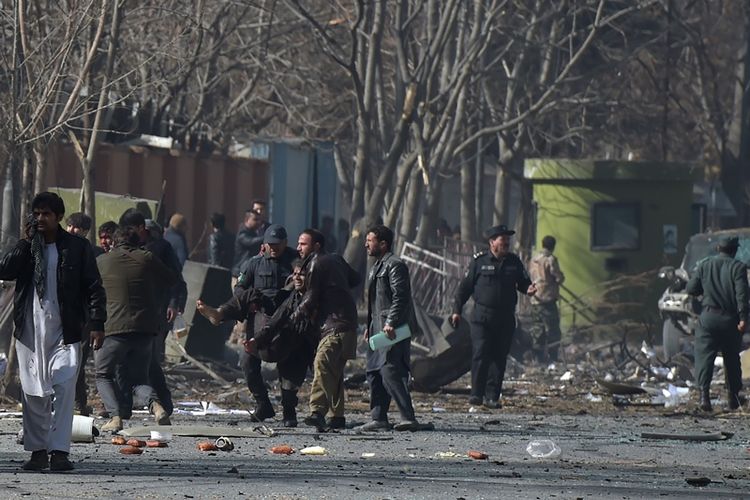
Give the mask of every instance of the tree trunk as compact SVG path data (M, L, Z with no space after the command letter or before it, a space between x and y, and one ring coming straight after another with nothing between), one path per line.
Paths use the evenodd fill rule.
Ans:
M740 226L750 225L750 175L746 172L750 165L750 111L750 44L750 7L744 5L744 40L738 56L734 102L734 115L731 120L726 148L722 158L721 178L723 187L735 208L738 215L738 222Z
M424 210L420 221L415 244L422 247L427 247L432 239L436 229L440 205L440 201L442 186L442 176L434 176L427 188Z
M42 141L35 141L32 146L35 166L34 183L34 193L38 193L46 190L47 186L46 176L47 172L46 149Z
M400 239L406 241L413 241L416 231L416 223L420 208L423 188L423 183L421 170L415 168L410 177L404 208L402 216L400 235Z
M475 186L476 182L476 164L469 161L465 161L461 169L461 189L460 212L460 231L461 239L468 241L476 241L476 236L475 232L477 225L477 216L475 204L476 196ZM477 158L481 158L480 154Z
M509 175L506 170L507 167L501 164L498 168L497 173L495 187L494 207L493 214L493 225L504 224L509 224L509 202L510 186L511 180Z

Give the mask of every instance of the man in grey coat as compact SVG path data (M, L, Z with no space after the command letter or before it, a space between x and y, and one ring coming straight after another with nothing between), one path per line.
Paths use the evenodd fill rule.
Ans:
M394 236L392 230L380 224L368 230L366 238L366 248L369 256L377 259L368 277L368 321L364 339L381 331L393 340L396 336L395 329L405 324L415 326L408 269L405 264L392 253L392 248ZM382 431L390 429L387 413L392 399L394 400L401 416L401 421L393 427L398 431L419 430L420 426L416 419L408 385L410 370L410 338L406 338L385 349L374 350L368 348L367 357L367 377L371 392L370 404L372 421L358 427L358 431Z

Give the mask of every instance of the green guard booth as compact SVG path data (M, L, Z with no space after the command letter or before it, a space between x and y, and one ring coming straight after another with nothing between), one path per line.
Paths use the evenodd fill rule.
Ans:
M691 216L693 183L702 178L703 171L694 164L648 161L545 159L527 159L524 168L524 177L532 182L536 216L535 247L540 250L543 236L552 235L558 240L555 251L566 278L560 307L563 332L573 326L595 323L604 316L617 312L619 305L629 305L620 309L633 321L657 314L656 302L664 287L656 279L656 271L663 265L679 265L685 244L691 235ZM618 304L603 296L605 285L608 290L618 288ZM648 282L645 286L633 287L626 277L638 277Z

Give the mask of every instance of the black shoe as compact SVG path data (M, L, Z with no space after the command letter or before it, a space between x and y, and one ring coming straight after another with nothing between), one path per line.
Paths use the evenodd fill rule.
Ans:
M307 417L303 421L307 426L316 427L316 429L321 430L326 427L326 423L324 417L319 413L313 412Z
M296 427L298 424L296 412L296 407L285 407L283 410L283 426L291 428Z
M345 417L331 417L326 422L327 426L331 429L346 429L346 421Z
M250 416L251 421L256 422L261 422L267 419L275 417L275 412L272 405L271 405L270 401L263 401L259 402L255 409Z
M59 472L62 471L69 471L74 469L73 464L69 460L68 453L60 451L52 451L49 462L50 470Z
M712 412L712 406L710 398L710 394L709 390L700 390L699 405L700 409L706 412Z
M31 458L27 461L23 463L22 468L23 470L32 471L40 471L45 469L49 467L49 459L46 450L38 450L33 452L32 453Z
M471 405L481 405L483 401L482 397L476 396L471 396L470 398L469 396L468 403Z

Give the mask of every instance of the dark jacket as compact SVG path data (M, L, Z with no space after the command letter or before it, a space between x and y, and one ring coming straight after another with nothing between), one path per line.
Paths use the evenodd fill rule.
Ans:
M213 265L231 269L234 261L234 251L235 239L233 234L223 229L211 233L209 237L209 242L208 263Z
M267 362L280 362L286 360L292 352L302 350L308 354L301 358L312 359L312 354L317 345L319 338L319 330L316 325L307 323L304 328L298 328L291 322L291 317L303 298L303 293L292 291L289 295L276 310L273 315L260 330L254 336L257 342L259 358Z
M166 321L166 313L167 307L171 307L180 311L184 311L187 299L187 287L182 275L182 268L172 246L166 240L159 238L152 238L143 246L151 253L170 269L171 269L176 276L177 280L172 286L161 286L159 289L158 299L160 308Z
M686 288L688 294L697 296L702 295L702 304L704 309L713 310L718 313L736 317L738 321L748 319L748 292L747 265L727 254L721 253L713 257L703 260L699 265L694 275L689 281Z
M531 283L528 273L520 259L517 255L510 253L499 259L489 252L481 252L476 254L470 265L467 274L460 284L453 308L454 313L460 314L464 304L473 295L475 304L472 321L483 323L493 321L497 315L509 314L514 315L517 302L517 291L525 294Z
M242 270L242 266L250 259L255 256L259 255L261 246L263 242L263 233L249 229L242 225L239 230L235 238L234 259L234 263L232 267L232 276L237 277Z
M106 301L105 294L90 243L84 239L66 232L62 227L58 227L56 243L59 256L57 283L57 292L63 329L64 344L80 342L84 323L88 320L92 331L103 331L106 318ZM14 300L14 335L20 339L26 318L27 304L30 293L34 293L33 278L33 260L30 241L22 239L0 261L0 280L16 280Z
M409 272L406 264L389 251L373 265L368 278L368 315L367 324L371 336L382 331L384 326L389 325L395 328L408 323L414 336L417 332L417 325L414 313L411 294ZM379 370L386 361L387 350L372 351L368 348L367 371ZM397 350L403 358L404 363L409 367L410 345L410 339L405 339L391 347L393 351Z
M177 257L177 259L180 265L180 270L184 267L184 263L188 258L189 253L185 236L174 228L170 227L165 230L163 237L172 247Z
M407 266L398 258L389 252L373 265L368 278L368 318L367 323L371 333L376 333L382 330L385 325L389 325L395 328L409 322L413 313L409 274Z
M334 254L320 254L314 256L305 267L308 271L307 282L307 291L300 306L300 313L318 326L321 331L321 337L337 332L357 332L357 313L356 304L350 290L361 282L360 277L341 256Z
M129 245L118 245L109 252L98 257L97 262L107 296L107 309L108 319L105 325L105 335L133 333L156 334L160 332L163 320L163 314L160 307L160 288L171 287L177 280L177 274L164 264L149 251Z
M278 258L273 258L268 254L257 255L251 258L241 267L235 291L253 288L262 293L265 298L262 309L264 313L270 316L286 296L276 298L280 291L285 287L287 280L292 272L292 262L298 258L298 253L287 246Z

